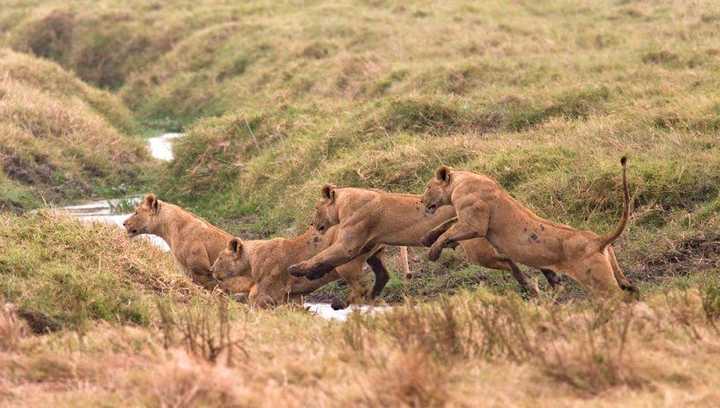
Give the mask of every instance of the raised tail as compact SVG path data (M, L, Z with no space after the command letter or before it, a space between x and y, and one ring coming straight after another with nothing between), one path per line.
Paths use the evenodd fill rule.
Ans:
M615 230L599 238L599 249L601 253L618 238L620 237L626 227L629 217L629 212L630 198L627 180L627 157L623 156L621 159L623 184L624 200L624 205L623 214Z

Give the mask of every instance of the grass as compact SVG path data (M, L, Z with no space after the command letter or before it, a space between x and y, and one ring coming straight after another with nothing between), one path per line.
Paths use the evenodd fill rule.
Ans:
M302 229L324 182L418 193L439 163L491 174L516 197L545 217L600 232L612 227L620 210L618 156L631 156L630 183L634 194L634 217L626 239L618 244L631 277L646 278L648 266L671 256L677 246L717 226L718 162L717 4L701 1L698 5L611 1L581 4L559 0L533 5L486 2L479 5L453 0L442 5L419 1L405 6L394 2L228 3L208 0L190 8L188 2L176 0L167 4L134 3L122 9L110 2L11 2L0 12L0 23L5 29L0 43L56 62L5 51L13 80L54 95L76 95L121 132L132 133L134 116L142 129L155 126L186 130L187 136L178 142L177 159L161 174L154 189L165 198L185 206L236 233L286 235ZM72 196L124 185L115 178L105 181L104 174L119 174L107 166L106 158L89 158L90 183L75 165L69 171L48 171L44 166L26 178L62 186L61 193ZM9 187L5 207L17 208L32 200L36 205L42 197L27 193L16 177L1 179ZM124 189L146 185L131 173ZM33 162L32 154L20 155L22 168ZM114 95L83 84L78 79L113 91ZM24 63L43 68L20 70Z
M45 202L51 204L95 196L101 192L115 196L138 190L146 175L154 167L141 140L133 136L139 127L130 112L116 96L89 86L56 64L4 49L0 49L0 131L4 135L0 150L0 184L4 187L0 195L0 209L21 210L39 206Z
M322 183L377 188L401 192L420 192L437 165L444 164L489 174L541 216L600 232L611 229L620 212L619 156L629 155L634 217L618 252L632 279L647 279L652 259L666 259L691 236L715 229L720 166L717 142L718 101L715 54L717 35L705 15L717 6L703 1L701 6L603 2L590 5L559 1L531 7L494 2L472 5L457 1L438 6L420 2L408 7L389 2L358 5L317 3L302 8L303 30L292 25L299 8L262 5L252 12L252 20L223 21L189 35L145 73L131 73L120 92L139 114L150 119L168 114L186 124L188 136L178 143L178 158L157 191L223 225L242 219L242 228L256 235L285 235L304 228ZM427 273L427 287L458 288L453 282L477 283L481 278L466 279L456 267L449 282L432 277L446 270L419 262L413 267ZM242 58L242 70L217 77L232 58ZM152 113L158 101L176 112ZM210 36L217 46L209 49L203 45ZM357 15L366 16L367 24L358 24ZM185 107L194 106L189 117ZM208 5L208 14L218 10Z
M180 301L199 295L199 290L188 280L174 272L173 262L159 250L140 240L129 242L121 232L112 227L99 225L88 227L68 218L47 212L23 216L0 214L0 245L4 249L0 255L0 295L4 300L17 305L23 314L38 322L36 330L42 332L43 325L51 329L84 329L97 320L118 324L149 325L157 302L161 299Z
M608 198L617 184L615 162L622 154L631 154L637 209L695 210L717 197L717 147L714 141L718 130L716 32L713 28L716 4L705 1L698 5L601 2L590 5L557 0L536 6L490 2L475 6L459 0L441 6L421 1L407 6L392 2L311 4L253 2L235 5L209 0L189 10L185 1L150 5L138 1L130 12L106 2L102 8L82 1L70 5L48 0L40 8L11 3L3 13L8 27L4 42L13 48L48 57L95 85L115 90L145 125L187 130L171 172L158 188L166 197L189 206L222 225L237 217L249 217L255 233L274 234L305 222L318 186L325 182L418 192L434 167L442 163L489 173L543 215L589 228L605 228L619 208ZM357 15L363 15L367 23L358 24ZM647 223L660 223L665 214ZM105 64L86 64L84 58Z
M16 405L38 405L50 400L73 406L105 401L109 405L142 405L146 406L185 405L222 406L269 401L304 407L308 402L327 406L354 405L461 406L482 403L528 404L539 399L561 405L588 403L600 405L620 404L643 406L658 404L669 394L680 403L717 404L717 365L713 363L717 348L717 328L703 311L704 293L693 289L656 291L640 304L581 302L561 305L543 301L531 305L513 296L499 297L480 290L421 304L410 302L374 316L355 315L345 324L329 323L300 310L284 307L269 311L236 308L229 319L220 299L176 309L172 318L157 326L135 327L97 324L80 339L72 332L60 332L43 337L27 336L21 328L14 328L12 342L5 342L0 371L5 379L1 398ZM219 354L209 353L202 346L211 337ZM13 312L6 312L0 322L17 322ZM33 386L34 393L23 392Z
M303 229L322 183L419 192L439 163L490 174L515 196L541 215L582 228L604 231L612 227L620 211L619 156L629 154L634 217L618 253L631 278L656 282L689 269L710 253L686 248L681 267L674 260L679 248L716 228L720 164L718 152L717 32L714 28L717 6L713 2L658 4L638 2L578 4L560 0L537 5L453 1L438 5L420 1L405 6L392 2L279 3L255 2L233 5L211 0L194 5L178 0L165 4L137 3L122 9L110 2L62 2L46 0L34 6L12 1L0 13L6 46L50 59L88 83L114 91L144 128L160 126L187 131L187 136L177 142L176 159L160 172L153 190L234 232L256 236L287 235ZM452 268L415 261L423 283L412 289L398 283L387 299L478 284L488 272L472 270L451 256ZM43 59L42 66L55 80L37 86L45 92L54 91L52 83L75 84L62 92L77 94L118 129L133 129L126 110L117 103L92 104L90 94L114 96L65 77L65 71ZM11 179L9 207L27 206L23 188ZM63 192L87 191L86 185L64 185ZM39 61L15 52L12 59Z
M224 406L229 405L396 405L413 406L530 405L540 400L551 405L660 405L668 402L714 406L718 403L717 343L720 200L718 5L714 2L597 1L487 2L450 1L228 2L223 0L144 2L36 0L3 2L0 18L0 198L0 292L9 305L0 310L0 402L18 405ZM328 323L292 307L260 312L199 292L172 271L170 258L109 228L84 226L46 213L18 216L7 213L93 195L120 196L152 187L162 198L184 206L236 234L266 237L303 231L323 183L418 193L440 163L491 175L513 195L544 217L601 232L611 229L621 213L619 156L629 154L633 215L628 230L615 246L625 273L641 287L644 302L630 305L587 301L569 281L559 293L546 290L540 300L522 301L512 277L465 264L459 251L446 251L438 264L425 261L425 249L411 249L412 281L393 276L382 299L398 306L378 316L355 316L346 324ZM141 138L154 129L181 130L188 134L177 142L176 159L162 167L150 164ZM344 293L343 284L333 284L315 295L323 299Z

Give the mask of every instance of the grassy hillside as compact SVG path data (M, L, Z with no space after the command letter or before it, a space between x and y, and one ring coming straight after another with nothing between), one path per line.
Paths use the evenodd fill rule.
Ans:
M228 111L220 116L195 122L178 146L178 159L173 163L162 193L218 221L241 219L247 227L263 234L286 233L286 227L305 224L322 183L418 192L440 163L492 175L516 197L544 216L580 227L606 232L618 218L621 204L619 156L629 154L634 213L630 229L619 244L621 261L633 278L656 281L657 276L684 274L711 254L710 266L717 264L717 245L692 247L692 242L714 242L718 224L720 101L718 90L718 32L713 29L720 11L715 3L600 2L584 3L557 1L540 4L495 2L446 2L441 5L419 2L409 6L391 2L369 2L361 5L314 3L304 8L285 7L256 14L233 25L215 25L187 39L142 75L133 75L121 92L126 95L142 95L141 112L161 97L165 106L196 106ZM230 56L251 61L235 76L224 73ZM419 263L413 268L445 277L447 268ZM205 93L207 105L187 92ZM442 278L432 286L456 286ZM446 266L458 270L453 260L446 257ZM186 117L182 109L173 116Z
M54 63L0 48L0 133L2 137L0 148L0 209L19 209L35 207L45 202L59 202L99 195L117 195L136 188L152 164L142 141L134 136L139 128L132 115L120 99L109 93L89 86Z
M617 160L624 152L632 156L632 178L638 212L657 207L637 223L659 225L679 210L692 210L716 199L718 192L717 134L719 128L717 34L708 8L675 4L599 2L575 6L573 2L549 2L543 6L487 4L473 7L459 1L432 8L428 2L405 8L387 1L361 6L315 4L302 10L303 28L290 24L300 12L290 7L251 18L256 27L250 35L241 23L234 35L212 37L213 48L203 47L208 41L188 39L143 75L157 77L160 85L132 78L124 90L138 96L172 87L179 97L165 99L164 106L204 106L184 92L206 92L209 105L233 105L236 111L193 125L180 147L179 158L173 165L173 179L182 178L167 188L177 197L219 215L262 214L257 226L266 232L274 232L305 217L323 182L374 187L403 191L418 191L439 163L486 172L546 216L584 226L605 227L618 215L619 182ZM217 80L224 58L246 55L253 48L267 48L237 77ZM185 85L178 81L188 75L208 80ZM324 52L310 53L312 44Z
M144 125L186 129L188 136L177 145L177 158L163 175L156 190L165 198L186 206L233 231L263 235L290 234L305 223L322 183L418 192L440 163L495 176L512 194L545 217L602 232L612 226L620 212L619 156L629 154L635 216L618 252L631 277L652 280L717 265L718 245L697 245L717 239L720 178L720 97L718 90L720 6L714 2L601 1L597 2L442 2L250 2L235 4L222 1L146 3L138 0L123 8L110 1L71 3L48 0L31 7L25 2L12 2L0 12L0 25L6 28L2 42L15 49L52 59L90 83L116 91ZM413 268L444 277L447 268L418 263ZM429 283L437 287L457 286L441 279ZM446 256L445 266L457 270L455 259Z
M200 291L190 280L176 273L171 258L148 243L140 240L128 241L125 235L114 227L98 225L89 227L66 217L42 212L33 215L19 216L0 214L0 298L18 306L23 315L38 323L40 332L43 324L54 330L63 328L83 329L100 320L118 324L147 325L151 323L158 300L180 301L198 295Z
M412 406L531 405L667 405L719 405L720 233L720 4L714 1L664 2L650 0L550 1L282 1L170 0L165 2L93 0L9 0L0 9L0 271L0 405L35 406L231 406L235 405ZM511 276L467 264L450 250L436 263L427 262L425 249L411 250L412 282L393 276L383 297L397 306L376 316L353 316L347 324L330 323L292 306L262 312L201 291L174 270L169 255L109 227L85 225L44 212L16 216L6 211L98 195L116 196L147 187L234 232L256 236L291 235L305 226L322 183L419 193L439 163L486 173L541 215L582 228L605 232L619 219L621 203L620 155L630 156L629 176L634 210L628 230L616 246L621 265L642 290L641 303L596 302L575 296L577 289L568 281L562 293L546 290L539 300L523 301ZM138 134L149 128L186 131L176 146L176 160L162 167L152 164ZM317 296L334 296L345 289L333 283Z

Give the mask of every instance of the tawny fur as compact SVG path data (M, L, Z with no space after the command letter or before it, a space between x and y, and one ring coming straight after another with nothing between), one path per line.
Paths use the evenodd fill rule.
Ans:
M253 282L254 288L250 296L250 302L259 306L277 305L297 298L301 293L292 290L292 282L302 278L292 277L287 271L290 265L310 258L331 245L336 237L336 229L332 228L325 234L319 234L312 227L301 235L290 239L280 238L269 240L255 240L241 241L238 237L229 241L226 249L219 255L212 268L214 276L220 279L235 277L247 277ZM333 271L345 280L351 289L346 304L361 303L370 299L372 295L363 282L364 271L363 266L365 262L369 263L377 274L376 268L379 261L377 253L373 252L356 258L338 267Z
M514 199L490 177L464 171L454 171L442 166L428 185L423 197L423 203L428 213L438 212L447 204L453 205L458 216L458 221L443 233L432 246L429 254L430 260L436 260L443 248L465 240L485 239L501 254L519 263L568 275L589 290L604 293L615 292L620 288L637 293L637 289L628 282L617 262L611 245L623 232L629 216L629 195L626 176L626 161L623 157L624 213L614 232L601 236L591 231L578 230L566 225L555 223L540 217Z
M131 238L141 234L152 234L160 237L169 245L171 253L178 268L195 282L209 290L219 287L229 293L236 295L249 295L253 282L249 278L240 276L219 282L213 278L210 269L218 256L226 247L232 236L226 232L176 205L158 200L154 194L148 194L137 207L134 213L123 224ZM325 279L313 281L302 279L293 279L292 292L308 293L340 277L335 273L331 273Z
M376 190L353 188L337 188L327 184L322 191L322 199L317 203L313 223L316 229L322 232L335 225L339 227L339 238L335 244L307 261L292 266L290 272L296 276L301 276L327 270L334 266L341 264L378 245L413 246L424 246L423 237L434 232L438 237L455 222L455 209L451 206L444 206L431 215L426 214L419 195L392 193ZM464 248L468 261L490 268L511 271L522 286L533 293L537 293L537 287L530 284L528 279L512 262L498 258L495 250L485 239L465 240L459 244Z

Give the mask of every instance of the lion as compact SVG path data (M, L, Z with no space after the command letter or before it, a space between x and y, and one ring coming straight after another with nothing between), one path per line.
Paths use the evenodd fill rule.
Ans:
M421 200L428 214L435 214L447 205L452 205L459 219L436 239L429 252L429 259L437 260L443 248L470 240L484 239L501 254L516 262L533 267L548 269L569 276L591 292L617 292L621 289L638 296L639 290L629 282L620 268L611 245L623 233L629 218L629 193L627 181L627 158L621 158L624 199L623 214L616 228L611 232L600 236L591 231L578 230L569 226L552 222L540 217L512 197L494 180L489 177L465 171L453 171L442 165L428 184Z
M252 304L262 307L284 303L298 299L299 292L291 290L293 281L299 279L288 274L287 269L292 264L309 258L330 246L337 237L337 228L330 228L326 234L320 234L312 228L308 228L303 234L291 239L279 238L268 240L252 240L244 241L239 238L233 238L228 241L227 248L219 254L211 269L214 277L221 280L236 277L246 277L252 279L253 285L249 299ZM338 301L333 302L332 306L335 310L345 308L349 304L359 303L375 298L388 281L389 276L379 256L380 248L376 249L336 267L335 272L346 281L350 288L350 293L346 302ZM376 276L372 292L368 294L362 279L364 274L363 265L367 261Z
M339 239L331 246L309 260L291 266L289 272L294 276L307 276L311 278L321 276L323 272L346 262L378 245L409 246L428 246L423 241L423 237L434 232L439 236L457 220L453 206L445 206L432 214L426 214L419 195L384 192L380 190L355 188L339 188L326 184L322 189L322 197L316 206L312 225L321 233L336 225L339 229ZM464 241L460 243L469 261L488 268L510 271L522 287L532 295L539 294L537 286L531 283L524 273L510 260L498 257L492 246L482 239ZM544 270L546 277L553 287L558 283L557 276L550 271Z
M219 282L212 275L210 269L218 256L225 248L232 235L211 224L178 206L157 199L155 195L151 193L146 195L130 217L123 222L129 238L144 234L151 234L161 237L169 246L177 267L197 284L209 290L217 287L241 298L248 295L254 283L250 278L241 276ZM292 293L308 293L340 277L337 273L331 273L328 277L317 281L298 279L293 282Z

